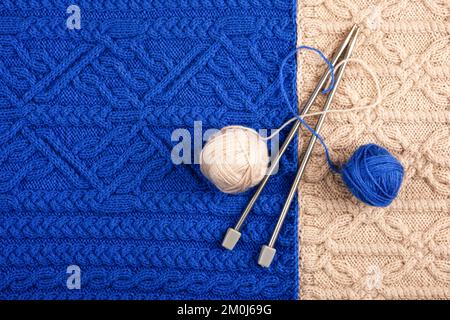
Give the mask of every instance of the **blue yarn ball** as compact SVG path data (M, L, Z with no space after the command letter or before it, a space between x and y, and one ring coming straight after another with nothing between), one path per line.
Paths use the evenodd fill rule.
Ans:
M372 206L385 207L389 205L396 197L403 181L404 169L400 162L386 149L375 144L367 144L358 148L343 168L341 172L345 183L353 195L365 203Z

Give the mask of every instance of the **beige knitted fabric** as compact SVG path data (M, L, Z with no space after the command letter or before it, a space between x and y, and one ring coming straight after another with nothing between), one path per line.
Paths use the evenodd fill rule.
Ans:
M331 173L326 164L323 149L320 145L316 145L315 152L300 188L300 299L450 299L450 131L450 1L444 0L298 0L299 44L310 45L325 51L329 57L355 22L361 25L362 31L353 56L365 60L375 71L381 81L383 101L375 111L328 115L322 133L331 151L332 159L341 164L362 144L373 142L388 148L404 165L406 174L399 197L386 209L374 208L361 203L351 196L338 175ZM375 97L375 87L369 75L357 64L349 64L332 108L349 108L369 104ZM323 69L323 62L311 53L303 53L299 59L298 87L300 100L305 102ZM309 135L303 132L306 142ZM304 150L306 143L299 147Z

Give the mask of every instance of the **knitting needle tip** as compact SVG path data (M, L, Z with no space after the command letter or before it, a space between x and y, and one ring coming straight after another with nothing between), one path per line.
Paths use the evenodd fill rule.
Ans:
M276 253L276 249L272 247L265 245L261 248L261 249L258 261L258 263L260 266L268 268L271 264L273 260Z
M238 231L232 228L228 228L228 229L224 238L222 244L223 247L229 250L233 250L233 249L239 240L241 236L241 233Z

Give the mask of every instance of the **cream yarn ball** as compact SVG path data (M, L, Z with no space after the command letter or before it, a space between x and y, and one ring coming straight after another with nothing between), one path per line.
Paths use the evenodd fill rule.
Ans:
M229 126L221 129L218 133L214 134L204 147L200 155L200 167L203 174L222 192L234 194L243 192L256 185L262 180L268 169L269 159L267 144L255 130L240 126Z

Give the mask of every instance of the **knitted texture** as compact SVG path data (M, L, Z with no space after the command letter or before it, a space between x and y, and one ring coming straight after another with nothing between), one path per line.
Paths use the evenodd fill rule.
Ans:
M234 251L226 251L220 244L226 229L236 222L253 191L233 196L222 194L201 175L198 164L175 165L171 160L171 150L179 141L171 141L171 133L178 128L186 128L193 134L194 121L202 121L203 130L237 124L256 128L276 128L291 115L281 100L278 78L279 63L296 45L295 4L290 0L126 0L76 1L81 11L81 29L68 30L66 8L75 2L54 0L1 0L0 5L0 299L294 299L298 292L298 271L296 209L291 210L277 244L277 255L270 270L257 266L257 257L261 246L268 241L297 165L296 145L290 147L276 176L272 178L242 230L242 238ZM81 288L69 290L66 284L68 265L78 265L81 271ZM288 82L295 84L295 62L288 66ZM290 91L295 101L295 90Z
M449 208L450 182L450 136L449 132L450 78L450 8L448 0L396 0L392 1L366 0L301 0L298 6L298 42L325 50L328 55L340 42L355 22L363 28L353 56L362 59L372 67L381 81L383 101L375 110L353 113L329 114L322 132L335 161L343 165L360 145L372 142L383 146L396 156L405 168L405 178L397 199L386 209L367 206L356 200L346 189L341 177L330 172L326 166L322 146L317 146L300 189L301 299L450 299L450 212ZM347 69L332 108L346 109L370 104L376 95L374 85L370 77L359 65L350 63ZM299 62L298 88L300 100L306 99L323 67L321 61L312 56L304 55Z

